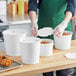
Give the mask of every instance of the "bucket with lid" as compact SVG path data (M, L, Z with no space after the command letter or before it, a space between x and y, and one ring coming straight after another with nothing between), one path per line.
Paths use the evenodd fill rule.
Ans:
M21 53L22 62L25 64L35 64L39 62L40 50L40 39L39 38L31 37L24 37L20 39L20 43Z
M4 41L6 50L6 54L10 56L20 56L21 54L20 45L19 44L19 40L24 33L26 36L26 32L22 30L16 29L9 29L5 31L3 31L3 33Z

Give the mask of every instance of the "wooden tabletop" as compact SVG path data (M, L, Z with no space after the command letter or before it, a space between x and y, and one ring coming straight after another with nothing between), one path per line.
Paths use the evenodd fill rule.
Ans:
M45 57L40 57L40 62L37 64L28 65L26 64L19 68L18 68L8 71L0 73L0 76L26 76L30 75L35 74L46 72L58 70L65 69L69 68L76 67L76 60L72 60L68 59L64 56L65 53L72 52L72 53L75 52L76 54L76 40L73 40L72 43L71 49L65 51L61 50L54 49L54 55L53 56ZM14 59L20 62L21 62L21 58L19 57L11 57ZM5 54L5 52L1 51L0 54Z

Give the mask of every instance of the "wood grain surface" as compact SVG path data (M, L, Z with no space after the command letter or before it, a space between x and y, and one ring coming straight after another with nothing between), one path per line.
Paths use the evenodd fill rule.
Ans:
M29 64L31 65L27 64L24 64L22 67L8 71L0 73L0 76L29 76L35 74L43 73L46 72L59 70L64 69L73 68L71 67L76 67L76 60L71 60L66 58L64 55L66 53L72 52L73 54L75 52L76 54L76 40L72 40L72 42L71 49L67 50L63 51L65 50L60 50L54 49L54 53L53 56L44 57L40 57L40 62L37 64ZM21 57L11 57L11 58L16 60L22 63L21 61ZM5 51L1 51L0 54L1 54L5 55Z

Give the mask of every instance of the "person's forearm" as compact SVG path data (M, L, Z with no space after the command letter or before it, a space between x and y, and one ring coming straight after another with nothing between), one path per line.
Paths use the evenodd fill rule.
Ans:
M37 16L35 11L30 11L29 13L32 24L35 24L37 21Z
M65 16L64 20L68 23L71 19L72 17L72 13L69 11L67 11L65 15Z

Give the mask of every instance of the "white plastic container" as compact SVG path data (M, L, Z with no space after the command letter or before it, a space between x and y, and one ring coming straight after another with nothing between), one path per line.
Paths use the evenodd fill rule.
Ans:
M40 56L52 56L53 54L53 40L49 39L41 39L41 42L44 41L49 43L41 43L40 50Z
M20 43L21 51L22 62L25 64L35 64L39 62L40 50L40 39L39 38L31 37L27 37L20 39Z
M72 32L68 31L66 31L64 32L70 35L64 35L60 37L58 37L54 35L55 47L56 49L65 50L70 49L71 45Z
M26 32L22 30L16 29L8 29L10 30L3 31L4 41L6 50L6 54L10 56L20 56L21 54L20 48L19 39L21 38L22 34L25 34L26 36Z
M0 0L0 15L6 15L7 13L6 14L7 9L7 7L6 9L7 5L6 0Z

